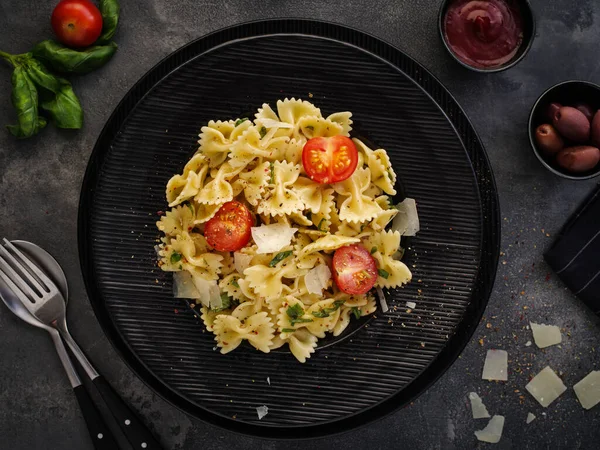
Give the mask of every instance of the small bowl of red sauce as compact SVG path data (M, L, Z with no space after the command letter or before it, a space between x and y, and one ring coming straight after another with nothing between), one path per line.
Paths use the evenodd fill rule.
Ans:
M440 9L438 26L442 40L449 53L463 66L477 72L487 73L503 71L513 66L522 60L532 46L536 26L532 10L528 0L445 0Z

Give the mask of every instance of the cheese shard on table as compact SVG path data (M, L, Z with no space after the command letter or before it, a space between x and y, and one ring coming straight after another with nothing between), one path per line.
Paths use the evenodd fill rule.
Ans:
M470 392L469 395L472 411L473 419L490 418L490 415L486 407L483 403L481 398L474 392Z
M530 322L531 328L533 335L535 343L539 348L545 348L550 346L559 344L562 342L562 338L559 326L540 324Z
M573 388L582 407L588 410L600 403L600 371L593 371L584 378L576 384L575 384Z
M268 407L265 405L261 406L256 408L256 409L259 421L260 420L268 414Z
M529 424L534 420L536 419L536 417L533 413L529 412L527 416L526 423Z
M566 387L562 381L548 365L532 379L526 386L527 391L544 407L547 407L566 391Z
M507 373L508 357L507 352L503 350L488 350L483 370L482 379L489 380L507 381L508 379Z
M491 419L486 427L482 430L473 432L479 441L490 443L497 443L501 440L505 420L504 416L494 415Z

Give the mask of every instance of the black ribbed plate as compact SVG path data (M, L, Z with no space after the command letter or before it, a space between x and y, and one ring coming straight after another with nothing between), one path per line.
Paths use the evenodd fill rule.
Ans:
M344 431L381 417L418 396L449 367L472 335L484 309L493 284L499 251L499 210L495 186L487 157L468 119L443 86L415 61L378 39L342 26L305 20L279 20L245 24L214 33L181 48L154 68L129 92L108 121L93 151L82 190L79 220L79 242L83 273L90 299L105 333L135 372L158 393L186 412L232 430L265 437L294 438L324 435ZM412 283L387 295L392 310L377 317L348 339L318 351L303 365L290 354L282 352L266 354L244 347L224 356L216 351L214 339L182 301L171 297L171 276L155 266L157 212L167 208L164 193L167 180L181 169L196 148L199 128L209 120L236 117L287 96L312 100L324 113L351 110L357 131L387 150L408 196L417 199L422 231L411 242L405 260L415 275ZM259 422L255 407L268 405L269 414ZM417 309L407 314L405 301L417 302Z

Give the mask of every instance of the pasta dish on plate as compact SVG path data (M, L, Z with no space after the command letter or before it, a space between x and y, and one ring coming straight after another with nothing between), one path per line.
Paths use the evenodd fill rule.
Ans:
M394 288L410 282L412 274L402 260L401 236L415 235L419 228L414 199L407 199L394 206L396 175L385 150L370 148L357 138L350 138L352 123L350 112L340 112L324 117L319 108L307 101L287 99L277 101L275 109L264 103L252 120L247 118L224 121L211 121L201 129L199 148L180 173L173 176L167 184L166 195L170 209L156 224L163 235L158 250L161 270L173 272L175 297L190 299L201 307L201 316L207 330L212 331L222 354L235 350L244 340L265 354L286 344L298 361L305 362L315 350L318 340L329 333L339 337L352 321L374 313L377 308L376 296L386 305L382 288Z

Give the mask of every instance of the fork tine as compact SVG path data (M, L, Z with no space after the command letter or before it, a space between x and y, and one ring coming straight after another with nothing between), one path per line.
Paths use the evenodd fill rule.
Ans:
M24 282L28 281L30 285L40 293L40 296L49 289L43 288L40 284L19 261L2 246L0 244L0 255L6 262L8 264L12 263L15 268L16 266L21 273L22 274L18 274L14 271L20 279L26 278Z
M13 268L1 255L0 258L0 271L4 272L4 275L10 279L20 290L22 292L27 295L32 299L27 301L34 301L40 299L42 295L38 295Z
M37 266L8 240L5 238L3 239L5 246L12 250L28 267L45 285L46 289L43 289L35 279L34 282L38 285L41 292L46 291L51 291L54 284ZM10 255L12 259L15 263L19 264L16 258L11 255L0 244L0 248ZM33 279L27 271L28 270L24 270L31 281Z
M17 297L26 308L31 311L34 306L31 301L26 295L12 280L9 276L5 274L0 266L0 277Z

